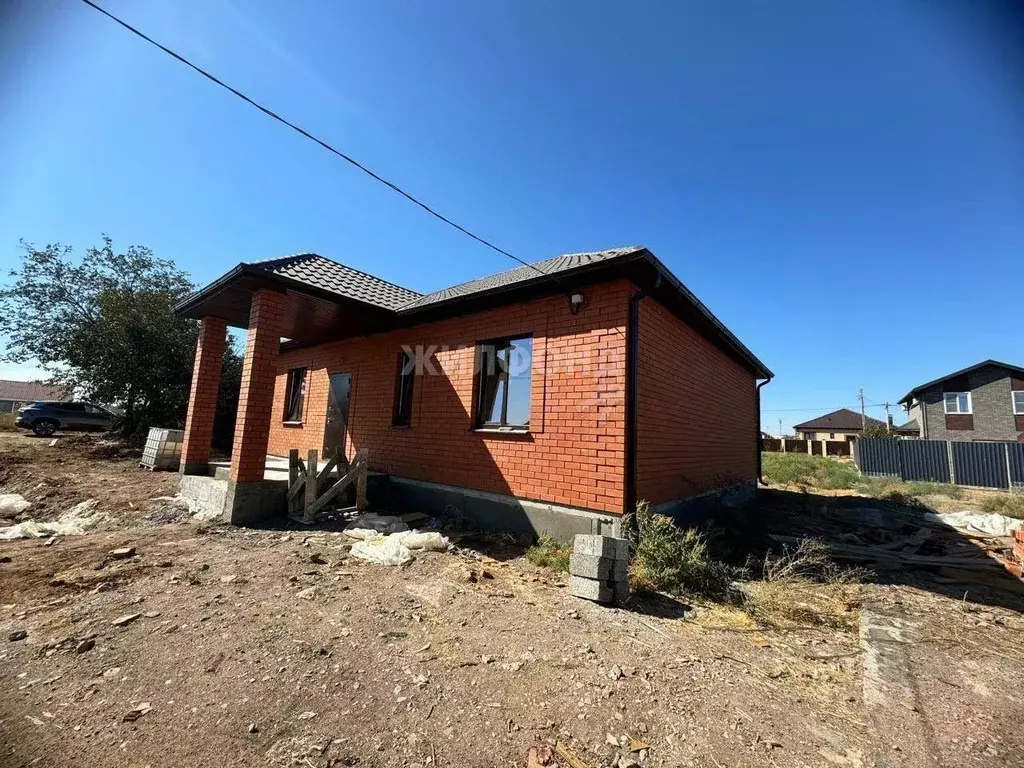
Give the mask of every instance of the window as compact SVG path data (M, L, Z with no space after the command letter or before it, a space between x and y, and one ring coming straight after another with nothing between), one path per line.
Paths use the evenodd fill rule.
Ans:
M297 423L303 421L303 414L307 368L295 368L288 371L284 411L284 421Z
M407 427L411 425L412 399L416 368L416 353L410 350L406 350L398 354L394 393L392 426L399 427Z
M477 389L477 403L476 426L482 427L527 429L529 425L530 415L530 396L532 357L532 338L527 337L483 343L479 345Z
M970 392L946 392L944 395L944 409L946 414L972 414Z
M1016 415L1024 415L1024 390L1018 390L1012 392L1013 413Z

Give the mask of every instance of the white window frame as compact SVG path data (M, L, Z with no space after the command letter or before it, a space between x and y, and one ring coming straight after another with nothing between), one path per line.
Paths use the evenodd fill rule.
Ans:
M1011 393L1011 405L1014 415L1024 415L1024 390L1013 390ZM1018 409L1017 402L1017 397L1019 394L1022 398L1020 409Z
M969 415L973 414L973 405L971 392L967 391L968 392L943 392L943 397L944 413L947 415ZM948 407L949 403L947 397L950 395L955 395L959 398L960 395L966 395L967 401L967 411L950 411Z

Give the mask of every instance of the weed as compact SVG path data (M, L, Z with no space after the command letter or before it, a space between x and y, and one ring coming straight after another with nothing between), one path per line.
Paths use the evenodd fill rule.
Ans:
M13 413L0 413L0 430L14 430L15 428L14 423L17 415Z
M905 484L906 486L906 492L910 495L918 497L931 495L938 496L942 496L952 499L961 499L964 495L964 491L960 486L948 484L932 482L909 482Z
M623 526L630 538L633 551L630 580L634 590L662 591L677 595L687 595L721 599L728 595L730 584L735 575L735 568L710 556L708 548L708 534L693 528L681 529L669 518L652 511L646 502L640 502L635 511L624 520Z
M784 485L789 484L835 490L852 488L861 478L856 466L848 462L842 462L829 458L804 454L772 453L763 453L762 472L767 480Z
M870 572L862 569L843 569L833 562L823 541L805 538L795 547L784 547L780 554L767 553L763 563L763 580L749 585L745 607L754 618L768 626L820 625L843 629L852 629L856 622L855 610L859 600L859 582L870 576Z
M569 572L569 561L572 551L571 547L555 539L548 537L541 537L537 544L530 547L526 553L527 559L535 565L562 572Z
M993 512L1016 518L1024 519L1024 493L1015 492L996 495L987 496L982 500L981 505L982 510L986 512Z

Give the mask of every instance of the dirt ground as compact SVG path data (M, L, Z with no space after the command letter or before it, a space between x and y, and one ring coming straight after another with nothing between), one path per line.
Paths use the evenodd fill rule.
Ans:
M402 570L368 564L348 556L348 542L340 533L291 528L248 530L173 519L166 502L150 500L173 493L176 475L150 473L89 438L60 438L57 443L0 432L0 493L20 492L50 516L79 501L96 497L110 517L98 530L80 536L0 542L0 766L85 766L511 766L526 768L529 748L560 745L552 766L975 766L1023 764L1024 617L1017 596L973 594L961 600L927 584L865 584L850 630L811 626L783 630L762 628L739 608L685 603L662 595L637 596L624 608L604 607L569 597L564 576L530 565L519 542L507 537L463 537L453 553L426 553ZM109 553L123 546L135 549L122 558Z

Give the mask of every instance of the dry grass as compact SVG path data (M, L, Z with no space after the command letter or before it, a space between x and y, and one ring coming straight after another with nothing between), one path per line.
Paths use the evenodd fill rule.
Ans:
M824 542L814 539L804 539L794 548L785 547L780 554L767 553L762 567L763 579L748 585L746 607L752 616L765 625L780 628L799 626L826 626L850 631L857 626L857 613L860 597L860 582L869 575L867 571L856 569L842 569L831 560Z
M1024 493L1014 492L987 496L982 500L981 505L982 510L986 512L993 512L1020 519L1024 519Z
M572 547L549 537L542 537L538 542L527 550L526 557L533 564L542 567L546 567L559 572L569 572L569 560L572 553Z
M16 414L12 413L0 413L0 430L15 430L14 422L16 418Z

